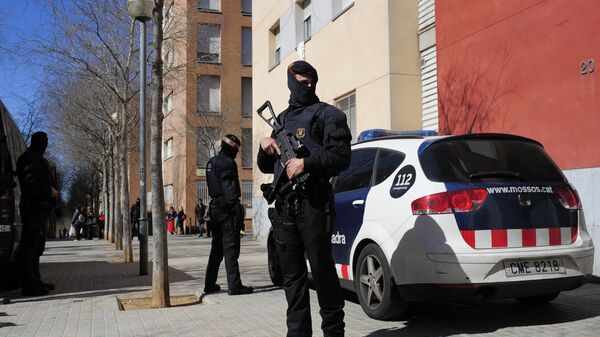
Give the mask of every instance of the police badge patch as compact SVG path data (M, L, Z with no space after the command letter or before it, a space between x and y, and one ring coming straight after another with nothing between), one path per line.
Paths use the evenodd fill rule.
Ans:
M305 136L305 128L298 128L296 131L296 135L295 133L296 138L301 139L303 139Z

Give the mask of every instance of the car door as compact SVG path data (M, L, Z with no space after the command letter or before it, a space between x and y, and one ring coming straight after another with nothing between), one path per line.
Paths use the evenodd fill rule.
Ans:
M359 149L352 151L352 159L349 167L336 178L334 183L335 203L335 218L332 230L332 254L335 262L338 264L349 265L349 260L350 250L363 221L364 210L366 206L367 195L371 186L377 149L373 148Z

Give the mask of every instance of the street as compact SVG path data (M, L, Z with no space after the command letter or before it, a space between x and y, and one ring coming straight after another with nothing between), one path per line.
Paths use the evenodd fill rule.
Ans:
M285 336L285 304L284 290L270 285L266 263L266 251L262 243L244 237L240 262L243 283L255 287L255 294L244 296L229 296L223 291L203 297L203 304L163 309L130 311L119 311L116 298L144 297L150 294L151 276L138 276L138 265L118 263L123 254L104 241L50 241L42 258L41 273L46 280L55 284L56 288L49 296L37 298L19 297L19 290L0 294L14 299L12 304L0 306L0 336ZM346 336L450 336L461 335L524 336L540 335L547 336L596 336L600 328L600 284L588 284L581 288L563 293L550 305L529 308L512 300L489 302L476 302L421 304L413 312L408 320L385 322L367 318L359 304L346 300ZM210 243L210 239L188 236L169 236L169 255L171 295L195 294L201 291ZM313 330L316 337L321 335L317 296L311 291ZM218 282L224 289L226 285L223 265ZM135 251L137 261L137 241L134 241Z

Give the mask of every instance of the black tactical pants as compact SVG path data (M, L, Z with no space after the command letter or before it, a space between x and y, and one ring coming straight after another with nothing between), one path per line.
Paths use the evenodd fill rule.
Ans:
M45 229L48 224L48 216L47 212L42 212L22 211L22 234L17 257L21 276L22 288L26 291L37 291L41 286L41 279L39 269L39 260L45 248Z
M205 280L205 289L213 287L216 283L218 272L221 262L224 257L227 277L228 289L239 289L242 285L240 276L238 260L240 253L240 236L239 229L236 224L234 215L231 209L220 209L215 207L211 209L211 221L213 236L211 249L209 258Z
M324 336L344 336L344 301L331 252L330 216L327 211L329 206L327 202L316 202L305 199L299 203L297 215L290 215L283 205L278 205L275 220L272 219L275 239L284 280L284 288L288 304L287 317L288 337L312 336L312 327L310 310L307 268L305 258L305 253L311 268L312 275L317 292Z

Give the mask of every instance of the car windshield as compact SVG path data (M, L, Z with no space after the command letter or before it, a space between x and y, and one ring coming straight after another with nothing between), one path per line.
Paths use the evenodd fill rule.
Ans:
M436 142L427 147L420 155L420 159L424 172L428 179L439 182L471 182L516 180L514 181L564 182L565 178L558 167L547 154L542 147L537 144L527 141L508 139L451 139Z

